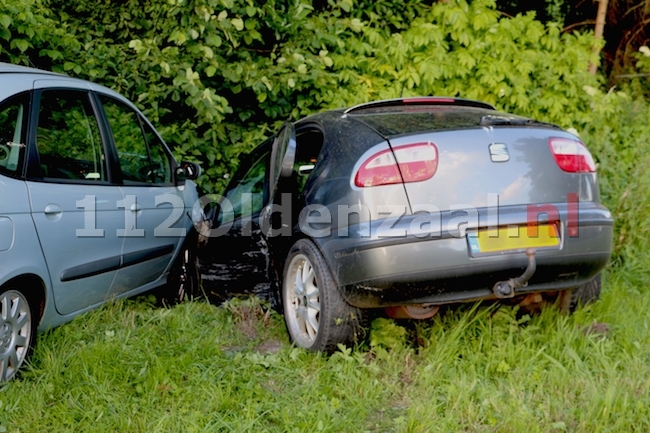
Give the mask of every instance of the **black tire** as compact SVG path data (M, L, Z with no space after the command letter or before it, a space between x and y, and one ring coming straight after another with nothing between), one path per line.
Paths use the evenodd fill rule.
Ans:
M11 286L0 289L0 383L6 382L14 378L21 368L29 359L33 350L36 340L37 316L34 304L29 297L16 287Z
M290 338L296 346L315 351L331 353L336 350L338 344L351 345L364 338L367 325L367 312L349 305L341 295L324 258L314 243L306 239L300 239L291 247L286 261L281 285L282 299L285 321Z
M582 306L592 303L599 299L601 291L601 274L599 274L589 282L575 288L564 290L558 295L558 305L561 311L567 313L572 313Z
M196 233L194 233L187 238L180 251L170 271L167 284L164 288L163 293L163 301L169 303L177 303L196 298L201 295L200 276L196 251L197 246Z

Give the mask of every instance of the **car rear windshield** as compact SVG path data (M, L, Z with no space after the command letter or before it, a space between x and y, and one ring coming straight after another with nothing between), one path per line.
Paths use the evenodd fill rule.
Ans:
M450 107L415 106L400 108L398 112L394 107L378 108L357 113L351 116L368 125L385 137L414 134L432 131L464 129L497 126L517 126L556 127L553 125L545 124L526 118L484 109L463 107Z

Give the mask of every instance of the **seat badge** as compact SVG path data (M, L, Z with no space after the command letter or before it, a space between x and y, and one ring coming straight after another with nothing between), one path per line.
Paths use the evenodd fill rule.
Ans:
M490 154L492 162L505 162L509 160L509 155L508 150L506 144L502 143L492 143L489 147Z

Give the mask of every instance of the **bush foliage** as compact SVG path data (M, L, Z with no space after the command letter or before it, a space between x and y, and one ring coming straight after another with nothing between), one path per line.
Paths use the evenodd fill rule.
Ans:
M36 0L0 0L0 56L4 61L33 65L105 84L136 102L181 157L201 160L207 174L200 185L208 192L221 190L224 176L236 166L238 153L250 150L288 118L296 119L316 111L378 99L412 95L446 95L484 100L504 110L573 128L588 143L600 164L603 198L617 218L616 260L634 262L644 250L643 242L648 226L646 178L649 109L644 100L634 100L635 89L602 89L603 78L587 73L594 42L591 33L564 34L556 23L541 24L532 14L504 17L496 11L494 0L451 0L447 2L346 0L267 0L151 0L139 2Z

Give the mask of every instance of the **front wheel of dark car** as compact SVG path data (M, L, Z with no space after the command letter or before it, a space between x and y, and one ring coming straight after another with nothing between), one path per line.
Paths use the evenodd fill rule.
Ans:
M367 325L366 312L348 304L341 295L324 258L314 243L306 239L300 239L294 244L289 253L285 265L282 282L282 299L285 321L291 340L299 347L311 350L330 353L336 350L338 344L351 345L362 337Z
M581 306L587 305L594 302L599 299L601 291L601 274L598 274L596 277L587 283L574 288L561 291L558 297L558 306L561 311L567 313L572 313Z
M34 309L26 295L20 290L14 287L8 287L0 291L0 383L6 382L14 378L20 368L24 365L32 351L35 342L36 324Z

